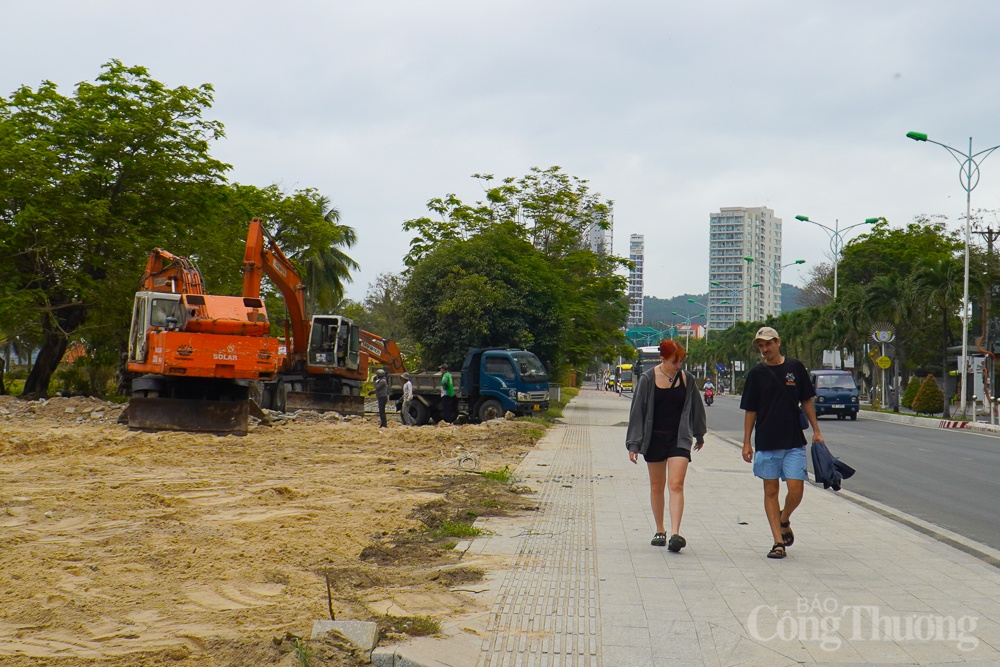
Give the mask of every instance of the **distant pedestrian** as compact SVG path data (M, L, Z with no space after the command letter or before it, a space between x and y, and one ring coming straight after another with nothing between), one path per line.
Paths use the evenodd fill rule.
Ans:
M443 364L439 368L442 374L441 383L441 415L443 420L449 423L453 423L457 417L457 398L455 394L452 376L448 370L447 365Z
M409 374L404 372L401 377L404 382L402 389L401 422L405 425L413 425L413 421L411 416L409 410L413 397L413 389L411 380Z
M707 427L705 410L694 376L681 368L686 352L678 342L670 340L660 342L659 351L661 360L659 364L641 374L636 383L629 416L626 440L630 460L635 464L641 453L647 465L650 483L650 499L656 530L651 542L653 546L667 546L670 551L679 552L686 544L686 539L679 534L684 505L684 483L692 449L697 451L702 448ZM669 505L671 532L668 542L664 521L665 490L669 485Z
M773 537L773 545L766 557L779 559L785 557L787 549L795 540L789 519L802 500L807 471L806 441L800 416L799 404L813 430L812 442L823 442L812 400L816 392L803 364L798 360L784 357L780 352L781 339L772 327L761 327L755 335L754 344L764 360L749 371L745 383L740 406L745 412L742 456L746 462L752 462L754 475L763 480L765 510ZM787 489L784 508L779 504L780 480L785 480Z
M376 378L374 382L374 393L376 397L378 405L378 410L380 422L380 428L387 428L386 410L386 406L388 398L388 382L386 378L386 373L384 369L379 369L376 373Z

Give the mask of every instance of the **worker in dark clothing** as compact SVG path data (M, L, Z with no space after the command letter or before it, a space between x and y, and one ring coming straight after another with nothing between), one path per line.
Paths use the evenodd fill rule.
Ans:
M386 378L386 374L384 369L379 369L376 374L376 378L374 382L374 391L378 404L378 408L380 423L380 428L387 428L386 408L389 390L388 382Z

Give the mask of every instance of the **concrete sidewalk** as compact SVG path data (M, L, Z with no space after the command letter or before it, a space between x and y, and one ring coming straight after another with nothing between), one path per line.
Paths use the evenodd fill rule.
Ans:
M554 428L516 469L519 477L537 492L538 513L476 523L493 534L467 543L464 562L487 568L490 576L473 594L482 603L483 613L448 620L444 639L423 639L375 650L375 665L481 667L524 665L630 667L647 665L952 664L1000 664L1000 571L958 549L821 487L807 486L804 501L792 519L796 540L783 561L765 558L772 541L763 511L762 486L733 445L708 434L704 450L695 453L687 478L685 518L681 529L689 544L679 555L649 544L653 531L645 464L631 465L623 445L629 398L585 389L566 411L565 423Z

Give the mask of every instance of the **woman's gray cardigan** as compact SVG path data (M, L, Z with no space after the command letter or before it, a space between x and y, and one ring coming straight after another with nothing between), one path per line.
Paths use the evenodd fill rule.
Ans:
M626 446L629 452L636 452L646 455L651 440L654 408L655 366L640 376L634 391L629 417L626 439ZM679 425L677 446L684 449L691 450L695 438L705 435L707 429L706 412L694 376L686 371L682 371L686 379L686 394Z

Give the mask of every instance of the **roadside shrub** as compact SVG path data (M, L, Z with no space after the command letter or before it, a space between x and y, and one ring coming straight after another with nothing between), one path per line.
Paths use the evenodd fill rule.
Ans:
M943 403L944 397L943 392L932 375L927 375L925 379L921 382L920 387L915 396L912 403L912 408L916 413L931 414L943 413Z
M912 376L908 383L901 399L900 404L904 407L912 409L914 399L920 387L921 383L919 379L915 376Z

